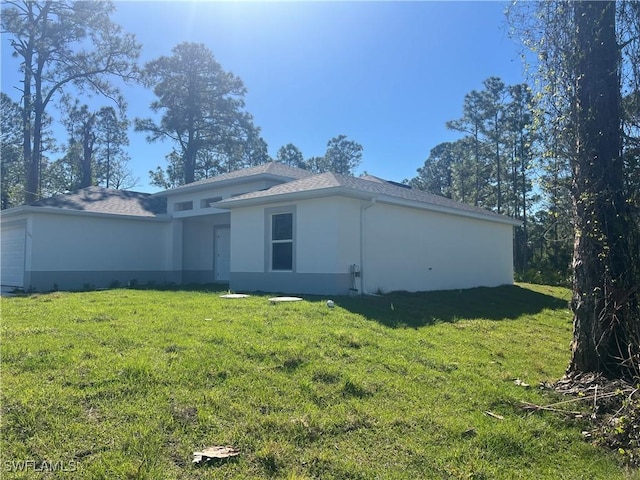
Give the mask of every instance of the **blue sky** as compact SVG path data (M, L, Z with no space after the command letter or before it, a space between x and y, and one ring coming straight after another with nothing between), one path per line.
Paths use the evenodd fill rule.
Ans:
M460 117L464 95L474 89L482 89L482 81L491 76L499 76L508 84L524 82L524 70L517 45L507 35L503 2L220 2L186 1L140 2L118 1L113 19L136 37L143 46L142 63L170 53L173 47L183 41L202 42L211 50L222 67L240 77L247 88L246 110L252 114L273 157L282 145L293 142L306 157L323 155L329 138L342 134L364 146L363 161L359 170L397 181L413 177L433 147L442 142L458 138L460 134L446 130L445 123ZM130 132L131 165L141 182L136 190L153 192L159 189L148 185L148 171L166 165L164 157L171 149L169 142L148 144L142 133ZM123 89L129 104L129 118L152 116L148 106L154 99L153 93L140 85ZM18 85L17 65L3 37L2 50L2 91L18 99L14 85Z

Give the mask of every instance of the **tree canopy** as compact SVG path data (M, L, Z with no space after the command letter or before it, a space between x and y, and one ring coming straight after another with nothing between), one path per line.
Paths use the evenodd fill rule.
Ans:
M540 121L553 136L547 134L545 144L549 158L559 157L552 170L568 166L570 173L571 220L574 232L572 269L574 329L573 353L568 373L596 372L615 377L637 374L640 363L640 237L636 196L632 186L638 172L632 159L634 150L633 99L638 92L638 52L640 48L640 11L636 2L586 2L544 2L524 5L513 10L511 17L517 33L537 56L536 76L541 87Z
M126 81L135 79L137 70L136 63L140 49L133 35L124 32L110 17L114 9L113 3L109 1L72 1L68 0L50 1L15 0L3 2L1 22L3 33L8 34L13 54L21 59L22 89L22 153L25 169L24 200L31 203L41 195L41 184L43 129L45 125L45 113L53 98L72 85L81 93L89 90L109 98L122 107L125 101L110 79L117 77Z
M248 165L256 158L264 158L265 144L253 122L251 115L244 110L244 97L246 90L241 80L231 73L224 71L209 49L204 44L185 42L174 47L171 56L163 56L146 64L143 73L146 84L152 86L157 99L150 105L152 112L161 113L160 123L150 119L135 119L135 130L146 132L148 141L169 140L174 144L168 158L170 164L165 173L161 168L151 173L153 183L163 186L190 183L211 174L221 173Z

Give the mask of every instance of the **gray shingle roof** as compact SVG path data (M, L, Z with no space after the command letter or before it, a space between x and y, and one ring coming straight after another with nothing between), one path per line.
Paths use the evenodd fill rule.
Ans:
M166 213L166 199L153 197L149 194L123 190L114 190L95 186L91 186L72 193L55 196L34 202L30 206L56 208L89 212L146 217L155 217Z
M172 194L186 190L199 189L214 184L253 176L266 175L280 177L284 180L292 180L299 179L313 175L310 171L299 168L286 165L279 162L269 162L258 166L241 169L191 183L172 189L161 192L155 195L163 195Z
M433 206L478 215L495 218L496 220L509 221L509 218L487 210L455 201L444 197L428 193L424 191L397 184L375 177L368 176L359 178L351 176L337 174L328 172L307 177L302 179L275 186L265 190L248 193L243 195L223 200L219 204L221 208L225 208L225 204L232 206L237 203L242 203L260 199L265 200L269 199L277 201L278 197L306 192L319 192L323 190L342 189L361 196L382 197L421 203L427 206Z

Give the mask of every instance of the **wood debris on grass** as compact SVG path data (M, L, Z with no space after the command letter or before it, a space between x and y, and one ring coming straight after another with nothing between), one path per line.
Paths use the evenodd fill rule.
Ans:
M222 460L234 457L240 454L240 451L236 448L232 446L213 446L205 448L201 451L197 451L193 453L194 457L191 463L198 464L203 464L213 460Z
M494 413L490 411L485 411L484 413L489 416L496 419L500 420L504 420L504 417L501 415Z
M537 405L522 401L522 408L531 412L548 411L589 422L592 429L582 431L582 436L586 440L620 453L629 464L640 467L640 394L640 387L622 379L609 380L600 374L589 373L568 375L552 385L543 384L541 388L550 388L561 394L572 398L547 405ZM578 410L580 405L584 405L584 410Z

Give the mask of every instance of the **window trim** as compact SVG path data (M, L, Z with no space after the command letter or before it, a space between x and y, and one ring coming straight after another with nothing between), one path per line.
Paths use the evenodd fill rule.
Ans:
M296 237L297 224L296 215L296 205L268 208L264 209L265 233L265 240L264 271L276 273L296 273L296 246L297 242ZM291 243L292 247L292 268L288 270L273 269L273 243ZM283 214L292 214L292 238L284 240L272 240L272 234L273 216Z

